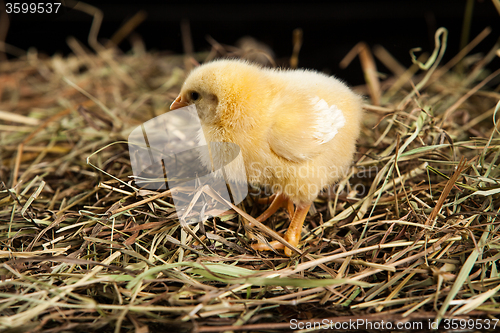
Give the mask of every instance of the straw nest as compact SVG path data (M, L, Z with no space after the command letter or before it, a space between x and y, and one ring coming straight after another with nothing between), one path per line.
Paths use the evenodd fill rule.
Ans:
M66 57L42 57L32 49L18 59L0 63L0 330L13 332L122 331L144 332L171 329L201 332L278 330L298 328L338 328L342 322L366 320L358 329L369 329L374 323L423 325L425 331L430 323L448 324L453 317L461 328L474 329L477 322L495 324L499 311L499 273L500 145L498 122L499 98L498 73L488 70L488 64L498 55L498 43L486 55L472 53L474 48L489 32L488 28L448 63L441 62L446 45L447 30L436 31L436 49L418 57L410 68L403 67L382 47L371 49L360 43L344 61L344 66L358 53L368 84L355 89L367 95L365 122L355 163L349 176L317 198L314 212L308 216L300 245L301 254L288 258L281 253L252 251L243 211L255 216L267 207L250 197L227 214L195 225L179 224L169 192L154 192L135 187L126 140L132 129L153 117L163 114L177 94L189 67L216 56L248 56L248 50L220 45L213 41L212 53L177 56L146 52L138 39L129 53L123 54L115 47L95 44L91 52L73 38L68 41L74 53ZM290 220L285 212L280 210L267 225L280 232ZM382 80L377 74L372 53L390 70ZM297 32L291 64L296 64L301 35ZM270 52L259 61L273 61ZM254 233L278 234L257 228Z

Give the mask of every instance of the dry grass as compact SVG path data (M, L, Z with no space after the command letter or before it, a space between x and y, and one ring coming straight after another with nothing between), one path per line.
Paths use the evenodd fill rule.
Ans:
M184 78L186 64L197 64L184 58L145 52L139 41L127 55L110 46L91 52L75 40L68 41L74 52L72 56L44 58L32 51L17 60L0 63L0 330L8 332L131 331L144 333L172 329L201 332L225 331L276 331L290 329L290 320L343 322L353 320L424 323L449 318L497 318L499 311L499 234L500 186L498 113L500 97L497 72L486 70L499 45L483 56L469 52L489 31L484 32L448 64L439 63L447 35L438 30L436 53L418 59L430 59L425 69L403 67L380 46L374 54L394 73L380 83L370 50L364 45L358 46L370 85L356 88L377 97L378 105L366 104L366 118L356 161L350 176L315 200L316 214L308 216L300 247L301 255L288 258L278 253L252 251L244 225L244 211L254 216L266 208L249 198L230 214L198 225L179 225L169 192L159 193L137 189L133 181L126 140L132 128L167 111ZM283 230L290 218L280 210L268 224L272 230ZM241 51L237 49L216 44L208 57ZM201 62L208 54L193 54Z

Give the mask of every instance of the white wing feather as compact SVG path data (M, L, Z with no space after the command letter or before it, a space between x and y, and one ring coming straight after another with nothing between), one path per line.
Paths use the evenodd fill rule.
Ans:
M326 101L318 97L314 97L311 101L313 105L314 113L313 113L316 119L316 123L315 127L317 131L313 136L321 145L332 140L338 132L345 124L346 120L341 110L335 105L329 106Z

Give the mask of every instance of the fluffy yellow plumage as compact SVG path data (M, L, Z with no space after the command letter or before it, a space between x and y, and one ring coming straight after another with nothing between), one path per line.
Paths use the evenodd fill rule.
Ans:
M359 134L362 114L361 99L339 80L313 71L268 69L239 60L218 60L195 68L188 76L177 99L171 105L172 110L195 103L207 142L232 142L240 147L249 183L269 185L277 195L271 206L258 220L265 220L290 199L297 207L285 239L297 247L303 222L311 203L325 186L335 183L344 175L352 161L356 140ZM261 243L253 247L262 250L269 248ZM285 249L286 255L291 255L291 250ZM280 247L275 242L272 247Z

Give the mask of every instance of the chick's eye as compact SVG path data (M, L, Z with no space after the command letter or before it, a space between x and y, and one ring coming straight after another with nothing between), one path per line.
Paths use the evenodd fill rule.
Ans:
M191 99L194 101L198 100L200 96L198 92L191 92L190 95Z

